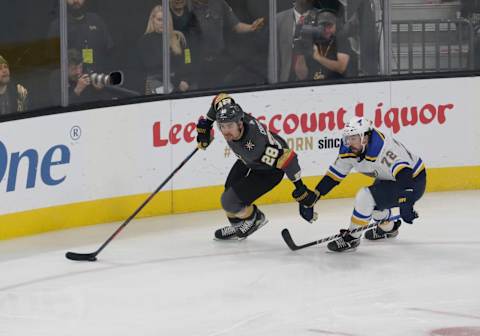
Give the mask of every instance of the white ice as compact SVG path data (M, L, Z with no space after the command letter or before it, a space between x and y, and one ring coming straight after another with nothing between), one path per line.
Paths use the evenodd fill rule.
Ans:
M72 262L64 258L65 251L93 252L116 230L118 223L86 227L0 242L0 335L11 336L109 336L163 336L272 335L276 336L317 335L480 335L480 222L478 218L480 203L480 191L429 193L416 205L421 217L414 225L403 224L398 239L371 243L363 240L356 252L342 254L327 252L325 245L311 247L295 252L288 250L279 233L286 226L297 243L301 244L334 234L349 222L353 199L319 201L317 208L320 218L314 225L301 221L294 203L261 207L271 222L243 242L219 242L212 239L214 230L226 223L221 211L217 211L134 220L100 255L98 262Z

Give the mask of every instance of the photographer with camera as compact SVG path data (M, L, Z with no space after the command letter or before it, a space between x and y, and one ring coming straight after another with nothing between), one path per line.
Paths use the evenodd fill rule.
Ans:
M302 36L305 41L312 41L313 49L312 57L307 59L307 65L309 69L309 79L313 80L334 79L344 78L353 73L351 58L352 52L349 40L341 34L337 34L337 25L336 27L337 18L335 14L328 10L318 10L312 12L302 30Z
M108 75L93 73L90 74L84 73L83 61L81 53L75 49L68 49L68 81L69 103L73 105L74 104L112 99L112 96L104 90L106 84L108 84L110 79ZM59 105L59 99L60 95L59 88L59 82L60 74L58 70L52 74L50 87L51 95L55 105Z
M69 93L69 104L78 104L86 102L106 100L112 99L112 95L105 92L104 88L109 85L111 85L111 80L109 75L96 73L84 73L82 56L78 50L74 49L70 49L68 52L68 71Z

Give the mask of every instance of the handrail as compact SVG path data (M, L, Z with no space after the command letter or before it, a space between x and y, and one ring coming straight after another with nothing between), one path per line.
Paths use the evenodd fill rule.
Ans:
M392 63L392 73L422 73L431 71L435 71L439 72L451 70L473 70L474 62L474 30L471 22L463 18L456 19L436 19L414 20L392 20L392 36L393 34L391 51ZM428 65L428 61L432 62L434 58L434 68ZM421 65L418 64L417 56L421 56ZM463 62L464 55L466 55L466 61L464 65ZM446 58L446 66L441 62ZM463 34L467 34L466 39ZM445 38L446 34L450 35Z

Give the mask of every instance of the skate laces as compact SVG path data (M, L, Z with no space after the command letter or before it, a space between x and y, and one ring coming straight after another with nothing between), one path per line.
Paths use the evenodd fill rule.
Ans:
M349 230L342 229L340 232L343 235L334 241L337 244L338 248L348 247L351 246L351 242L353 242L359 238L353 237L355 236L350 235Z
M255 223L255 220L251 219L253 220L248 221L244 221L238 228L242 233L246 233Z
M372 235L374 239L381 238L383 238L386 234L383 230L377 227L372 230Z
M227 227L223 227L221 230L222 235L225 236L233 234L237 232L237 228L233 226L225 226Z
M346 241L345 241L343 237L341 237L334 242L336 243L338 248L340 248L347 247L348 245Z

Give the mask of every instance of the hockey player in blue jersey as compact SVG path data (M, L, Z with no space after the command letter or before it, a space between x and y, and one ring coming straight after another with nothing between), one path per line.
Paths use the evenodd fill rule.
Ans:
M339 252L356 248L360 243L361 233L349 233L360 226L368 225L371 220L377 221L379 225L365 232L365 239L374 240L397 237L401 221L392 216L392 208L399 207L401 220L410 224L419 216L414 209L414 205L424 194L426 183L426 170L421 158L410 151L399 141L384 134L372 126L372 122L366 118L354 117L348 123L344 129L338 157L315 188L315 194L293 194L299 203L300 215L309 222L313 221L316 217L313 207L320 198L326 195L346 177L352 169L376 179L370 187L362 188L357 192L353 211L348 230L341 230L342 237L330 242L327 246L329 250Z

